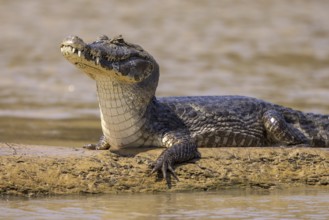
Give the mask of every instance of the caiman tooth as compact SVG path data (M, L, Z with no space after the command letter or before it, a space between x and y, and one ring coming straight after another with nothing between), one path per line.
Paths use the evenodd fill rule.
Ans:
M73 53L77 50L75 48L72 48L72 53Z
M99 65L99 62L100 58L98 57L96 57L96 64Z
M81 57L81 52L82 51L78 50L78 56Z

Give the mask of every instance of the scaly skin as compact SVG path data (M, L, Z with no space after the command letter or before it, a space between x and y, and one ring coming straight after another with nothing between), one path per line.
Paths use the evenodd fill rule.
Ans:
M161 171L169 184L169 172L177 179L172 165L201 157L196 147L227 147L271 146L275 145L292 146L329 147L329 115L320 115L302 112L253 98L238 96L175 97L156 98L155 94L159 77L159 67L154 58L139 46L127 42L120 36L110 39L106 36L102 36L96 41L90 44L85 44L79 37L71 36L65 39L61 46L63 56L96 81L103 135L98 144L91 144L86 147L97 149L110 149L118 150L126 148L150 147L166 147L155 163L152 172Z

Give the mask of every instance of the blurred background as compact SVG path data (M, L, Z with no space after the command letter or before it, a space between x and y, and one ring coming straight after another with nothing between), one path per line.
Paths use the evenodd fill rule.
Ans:
M94 82L65 60L60 53L60 43L68 35L78 35L87 42L93 41L100 35L105 34L110 37L121 34L130 42L140 45L155 57L161 67L161 76L157 96L205 95L241 95L252 96L305 111L329 114L329 1L325 0L310 1L306 0L202 0L163 1L149 0L130 1L126 0L88 0L72 1L30 0L25 2L17 0L0 0L0 68L0 142L73 146L96 142L101 134L97 96Z

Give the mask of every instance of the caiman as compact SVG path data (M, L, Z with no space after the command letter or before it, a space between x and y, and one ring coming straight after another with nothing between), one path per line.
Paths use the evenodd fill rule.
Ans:
M151 173L160 172L167 181L171 173L177 180L173 165L201 157L197 147L225 147L292 146L329 147L329 115L324 115L302 112L254 98L241 96L208 96L174 97L154 97L159 79L159 66L153 57L140 46L126 41L120 35L111 39L104 35L93 42L88 44L76 36L69 36L61 43L61 51L65 58L93 79L96 83L100 112L101 124L103 135L98 143L86 145L91 149L112 149L117 150L129 148L152 147L167 147L155 162Z

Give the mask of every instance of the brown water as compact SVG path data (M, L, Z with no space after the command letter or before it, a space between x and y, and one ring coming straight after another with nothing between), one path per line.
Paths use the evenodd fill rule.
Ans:
M182 220L185 219L264 219L268 220L277 219L321 219L325 220L329 219L329 212L328 208L329 200L329 192L324 190L315 189L300 189L296 190L285 190L278 192L247 192L240 190L233 190L216 192L180 193L121 195L87 196L52 197L53 198L18 200L12 199L0 200L0 216L4 219L50 219L93 219L91 220L102 219L176 219Z
M30 0L25 2L17 0L0 0L0 142L6 142L74 146L80 146L85 143L96 142L101 133L98 115L98 106L94 82L79 71L61 56L59 46L64 37L72 34L77 35L88 41L92 41L102 33L111 36L122 34L127 40L141 45L156 58L161 67L161 77L157 95L161 96L180 95L213 95L236 94L256 97L302 110L329 114L329 0L310 1L306 0L287 1L283 0L216 0L202 1L196 0L168 1L144 0L137 1L117 0L91 0L70 1ZM204 194L215 198L204 201L200 195L160 195L145 197L143 201L159 201L161 206L153 207L151 202L143 204L157 210L158 215L150 208L147 216L163 218L171 218L171 210L178 211L180 217L193 218L217 215L238 218L246 211L252 217L269 216L273 213L279 212L274 217L300 218L297 214L290 214L298 210L310 210L314 206L316 210L320 210L324 202L328 207L328 192L319 191L309 196L303 193L271 195L263 197L225 195L228 203L224 202L221 194ZM31 200L19 202L4 211L12 214L18 212L17 218L32 213L55 217L65 212L74 217L73 213L78 212L82 215L90 213L102 216L110 215L111 209L105 210L112 197L103 198L100 209L89 208L99 198L88 198L89 203L84 204L84 200L80 198L71 201L78 206L73 206L70 199ZM185 202L178 207L171 207L172 197L186 196L185 200L193 199L212 208L196 209L184 206ZM114 197L114 201L135 199L137 203L139 197ZM280 206L276 199L286 199L286 207ZM66 207L45 207L45 205L62 204ZM300 206L290 209L296 201ZM273 212L272 206L279 208ZM246 201L240 208L241 201ZM238 216L233 215L237 210Z

